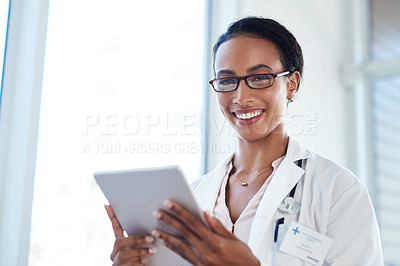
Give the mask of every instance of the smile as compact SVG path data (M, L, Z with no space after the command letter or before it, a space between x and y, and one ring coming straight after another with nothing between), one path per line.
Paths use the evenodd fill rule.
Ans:
M237 113L239 112L233 112L234 115L238 118L242 120L246 120L251 119L258 116L262 114L264 112L261 110L256 110L258 111L248 112L243 112Z

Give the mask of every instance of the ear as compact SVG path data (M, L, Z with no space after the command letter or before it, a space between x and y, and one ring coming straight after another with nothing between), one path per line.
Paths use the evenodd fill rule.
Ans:
M298 71L294 71L288 78L287 83L287 98L290 102L295 95L297 91L300 80L300 74Z

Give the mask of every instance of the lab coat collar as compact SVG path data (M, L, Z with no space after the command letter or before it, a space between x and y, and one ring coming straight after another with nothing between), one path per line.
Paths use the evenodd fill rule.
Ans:
M272 220L277 210L279 205L289 193L290 191L300 179L305 171L294 163L298 160L307 158L310 156L310 152L303 148L293 139L289 137L289 142L286 156L276 171L269 184L261 200L254 219L250 233L248 244L254 254L257 254L266 232L271 225Z
M286 156L291 162L295 162L302 159L307 159L311 154L308 150L300 146L296 140L292 137L289 137L289 139L287 151Z
M229 169L230 162L231 162L235 152L233 152L228 156L212 171L204 177L205 181L210 184L206 186L199 186L197 190L199 195L207 195L207 197L202 197L201 204L201 208L204 210L208 210L212 212L214 208L216 201L223 179L227 173Z
M203 203L201 207L205 210L213 210L219 191L222 181L227 172L229 168L229 165L233 158L235 152L231 152L212 172L210 172L205 178L211 179L206 182L210 182L210 186L199 186L198 194L203 195L209 195L206 197L202 198L201 202ZM310 156L310 152L303 148L291 137L289 137L287 152L285 158L282 163L286 164L288 162L294 162L300 159L304 159ZM208 191L200 191L204 189ZM279 171L277 171L276 176Z

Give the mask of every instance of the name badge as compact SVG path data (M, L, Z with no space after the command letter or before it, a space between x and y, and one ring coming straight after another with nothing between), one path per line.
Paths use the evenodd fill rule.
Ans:
M301 225L293 221L290 225L288 230L283 240L279 250L288 254L296 257L300 259L313 265L321 266L325 259L332 242L332 239L320 233L308 228Z

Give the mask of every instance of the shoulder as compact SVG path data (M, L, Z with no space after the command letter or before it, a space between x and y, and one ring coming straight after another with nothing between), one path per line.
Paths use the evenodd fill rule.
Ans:
M215 176L214 172L216 171L214 170L200 177L192 183L190 185L193 190L195 190L202 184L204 184Z
M320 155L310 152L310 155L306 162L305 171L305 178L306 187L312 188L326 195L330 195L331 206L342 196L348 194L368 194L364 186L352 171L341 165L336 163L335 162Z
M359 182L359 181L355 174L345 167L339 164L316 153L310 152L310 155L306 163L306 171L309 171L315 175L321 176L331 179L339 179L346 182L355 183Z
M219 183L225 175L229 168L229 165L232 160L233 156L234 153L231 153L213 170L199 178L191 184L192 189L195 191L202 187L206 187L215 185Z
M307 161L306 169L304 179L304 192L307 206L313 206L308 209L304 210L303 219L307 223L313 223L315 217L318 217L319 224L314 226L329 237L333 239L332 245L326 258L326 262L330 265L382 265L382 253L380 241L379 229L372 204L365 186L360 181L350 170L318 154L311 153Z
M230 162L233 156L230 156L225 160L212 171L209 173L201 177L197 180L191 184L191 188L201 207L205 210L211 210L215 203L222 181L226 174L229 169Z
M290 137L287 155L291 161L295 161L303 158L303 164L305 172L305 178L307 182L311 183L312 187L320 188L322 187L326 187L330 188L338 186L342 188L351 186L355 184L360 184L360 182L356 176L348 169L335 162L309 150L301 146L294 138Z

